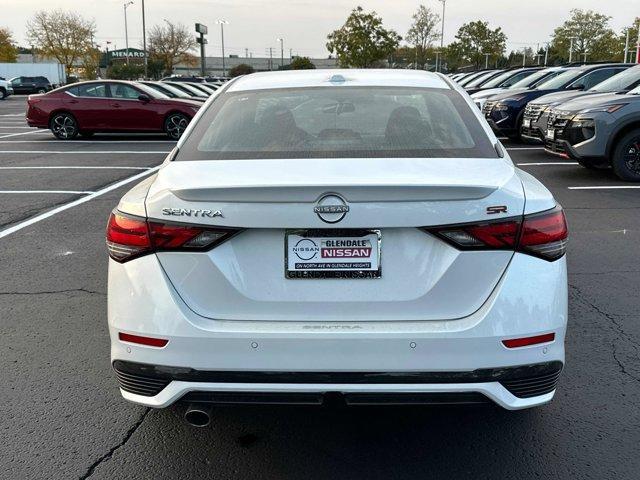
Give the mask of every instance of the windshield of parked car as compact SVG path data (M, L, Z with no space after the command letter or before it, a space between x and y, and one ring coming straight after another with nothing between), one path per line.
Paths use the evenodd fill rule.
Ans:
M490 78L495 75L496 75L497 71L491 71L489 72L484 73L486 74L481 75L464 86L467 88L470 88L480 86Z
M181 90L173 86L163 82L159 84L148 85L152 88L155 88L160 91L164 92L165 90L170 92L172 94L177 98L185 98L189 99L193 97L192 96Z
M567 70L553 78L543 82L539 84L536 88L541 90L554 89L558 89L562 88L574 80L585 74L585 70L580 68L572 68Z
M605 80L591 88L589 91L602 93L613 92L632 89L640 85L640 66L636 66L625 70Z
M516 82L534 72L529 71L525 73L525 72L514 70L509 71L505 72L482 85L483 88L494 88L503 86L508 87L512 85ZM517 75L520 76L517 78L511 78ZM504 82L508 85L503 85Z
M170 98L169 96L164 93L145 84L139 83L137 83L134 85L152 98L161 99L166 99Z
M535 72L519 81L513 84L510 88L516 89L521 88L528 88L542 82L543 81L547 81L563 72L560 70L553 71L545 70L541 70L536 72Z
M497 154L486 133L463 97L454 90L442 89L387 87L318 87L248 91L223 94L208 108L180 149L177 159L192 160L291 158L438 157L467 157L496 158Z

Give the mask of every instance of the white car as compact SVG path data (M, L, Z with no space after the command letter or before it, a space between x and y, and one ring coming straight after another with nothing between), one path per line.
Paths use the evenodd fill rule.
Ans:
M14 94L14 91L12 86L10 82L1 78L0 79L0 100L3 100Z
M108 310L112 361L124 399L152 407L165 407L179 401L193 404L185 414L190 423L203 426L209 422L208 405L219 403L321 403L327 396L343 398L348 404L494 402L507 409L523 409L551 401L564 361L564 342L567 320L566 225L564 213L547 189L530 175L516 168L468 96L444 75L408 70L310 70L253 74L230 81L207 101L156 175L140 183L123 197L108 222L109 277Z

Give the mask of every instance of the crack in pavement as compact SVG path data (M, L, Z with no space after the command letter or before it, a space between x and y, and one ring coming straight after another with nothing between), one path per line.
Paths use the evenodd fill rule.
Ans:
M18 291L8 292L0 292L0 297L5 295L9 296L14 295L37 295L60 294L71 293L76 292L80 292L90 294L101 295L106 296L106 293L87 289L85 288L78 288L74 289L57 290L47 291L25 292Z
M637 352L640 345L630 334L628 334L625 330L615 317L615 316L605 311L589 300L586 296L577 286L569 284L569 286L573 291L577 298L600 315L609 320L615 332L617 332L618 337L626 340ZM623 362L618 357L617 344L612 342L612 356L615 362L617 363L621 373L638 382L640 382L640 377L637 376L629 372Z
M125 445L142 424L151 411L151 408L147 408L141 416L126 433L123 439L106 453L91 464L85 473L79 477L79 480L85 480L92 476L98 466L99 466L104 462L112 458L113 454L119 449Z

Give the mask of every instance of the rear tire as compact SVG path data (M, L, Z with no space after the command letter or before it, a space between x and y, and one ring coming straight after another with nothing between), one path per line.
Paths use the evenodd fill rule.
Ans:
M36 90L38 94L42 94L46 93L46 90L41 88Z
M55 137L61 140L69 140L75 138L79 132L76 119L70 113L56 113L51 119L49 125L50 128Z
M617 176L623 180L634 182L640 182L640 129L635 129L623 136L618 142L614 150L611 162L614 171Z
M6 94L4 90L5 89L0 89L0 100L4 100L6 98Z
M165 119L164 126L164 130L168 137L173 140L177 140L181 137L188 125L190 120L186 115L179 113L172 113Z

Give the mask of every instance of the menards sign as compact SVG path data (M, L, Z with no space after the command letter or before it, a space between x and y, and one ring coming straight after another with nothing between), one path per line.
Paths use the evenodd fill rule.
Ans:
M127 49L122 49L110 51L108 53L110 59L120 59L118 58L126 59L127 57L132 58L139 58L143 59L145 56L145 51L143 50L132 48Z

